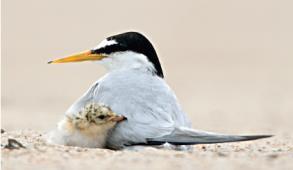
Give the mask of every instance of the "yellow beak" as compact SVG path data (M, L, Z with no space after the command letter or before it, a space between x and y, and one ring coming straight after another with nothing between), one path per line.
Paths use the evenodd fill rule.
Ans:
M64 58L58 59L51 61L48 62L48 64L55 63L59 63L76 62L87 61L92 60L90 61L96 60L100 60L106 57L106 56L99 54L95 54L90 51L87 51L77 54L72 55Z

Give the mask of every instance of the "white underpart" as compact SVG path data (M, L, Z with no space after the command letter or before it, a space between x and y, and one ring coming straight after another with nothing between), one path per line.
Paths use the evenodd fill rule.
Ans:
M118 43L114 40L108 40L106 39L104 40L94 48L93 49L93 50L97 50L97 49L112 45L113 45Z
M99 63L106 67L109 71L118 70L134 69L138 69L144 71L156 72L154 66L147 58L144 54L137 53L132 51L125 51L123 52L116 52L112 53L105 58L99 61Z
M70 146L88 147L91 148L104 148L105 146L106 139L108 134L108 131L114 127L115 123L110 123L104 124L97 126L93 126L83 131L74 128L70 129L67 126L67 122L65 117L64 119L59 122L57 128L46 135L46 139L48 143L53 144L65 145Z

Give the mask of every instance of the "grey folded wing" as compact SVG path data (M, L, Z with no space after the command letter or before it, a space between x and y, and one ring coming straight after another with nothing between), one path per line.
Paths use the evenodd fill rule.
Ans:
M184 127L179 127L181 128L175 128L173 132L170 134L157 138L149 138L146 143L135 144L138 145L160 145L166 143L166 142L175 145L185 145L204 144L223 143L227 142L231 142L246 141L259 139L264 138L272 137L272 135L228 135L209 132L196 130Z

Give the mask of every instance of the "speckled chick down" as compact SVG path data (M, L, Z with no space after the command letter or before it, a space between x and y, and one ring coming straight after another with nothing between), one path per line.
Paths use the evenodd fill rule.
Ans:
M110 108L103 104L99 103L88 103L83 109L76 114L68 114L59 122L56 130L54 130L48 134L47 141L52 144L57 144L64 145L85 147L96 148L104 148L106 139L110 130L114 128L117 123L125 119L125 117L115 114Z

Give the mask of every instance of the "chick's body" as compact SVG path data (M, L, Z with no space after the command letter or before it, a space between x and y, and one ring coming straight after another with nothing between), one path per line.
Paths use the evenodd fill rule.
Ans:
M59 122L57 129L53 131L49 135L49 142L51 143L71 146L75 146L97 148L105 148L105 142L107 138L109 131L114 128L118 121L122 121L125 117L116 115L110 108L100 103L89 103L80 111L76 114L66 115L63 120Z

